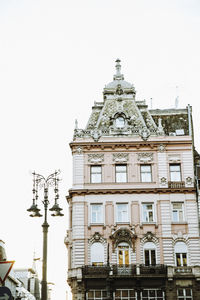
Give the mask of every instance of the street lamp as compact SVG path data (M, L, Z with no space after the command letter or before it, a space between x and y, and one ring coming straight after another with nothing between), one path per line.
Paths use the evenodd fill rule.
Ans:
M59 196L58 184L59 180L60 180L58 176L60 173L60 171L56 171L52 174L51 174L46 178L43 176L34 172L32 173L33 177L33 201L31 207L26 211L31 212L30 216L33 217L42 217L40 210L37 205L38 205L37 200L38 202L39 194L39 189L43 188L44 193L42 202L44 206L44 221L42 225L43 231L43 255L42 276L42 300L47 300L47 237L49 224L47 222L47 212L49 203L48 196L49 192L49 188L54 187L54 199L55 201L53 206L49 210L53 213L50 215L55 216L63 216L62 210L59 206L58 202Z

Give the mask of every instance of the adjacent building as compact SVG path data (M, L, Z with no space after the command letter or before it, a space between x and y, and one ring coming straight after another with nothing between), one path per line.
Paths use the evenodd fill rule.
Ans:
M73 185L67 197L69 205L69 227L65 241L68 248L68 282L72 291L73 299L101 300L105 299L126 300L175 300L195 300L200 299L200 247L198 213L194 171L194 152L192 114L190 104L184 109L149 109L145 101L137 101L135 88L132 84L124 80L119 58L116 62L116 72L112 81L106 85L103 91L103 101L94 103L91 114L85 129L79 129L76 121L73 141L70 145L73 159Z

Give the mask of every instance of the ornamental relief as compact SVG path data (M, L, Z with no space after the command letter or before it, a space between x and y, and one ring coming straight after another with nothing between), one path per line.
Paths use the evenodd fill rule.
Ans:
M134 251L135 245L135 240L137 236L132 232L128 229L123 227L113 233L110 237L111 241L112 239L113 253L115 249L121 242L127 242Z
M88 154L88 162L91 163L102 163L104 160L104 154Z
M191 177L189 175L186 179L186 184L188 185L192 185L193 181Z
M83 153L83 149L80 145L80 147L77 147L75 151L75 153L79 155Z
M160 180L161 185L165 186L166 184L167 186L168 181L167 183L167 178L166 177L162 177Z
M95 124L96 125L100 112L101 111L94 111L91 116L89 120L88 127L87 128L89 129L94 128Z
M129 154L127 153L115 153L117 154L113 154L113 161L118 163L121 162L119 163L124 163L128 162L129 158Z
M104 244L106 243L106 239L104 238L103 237L99 232L95 232L93 236L89 239L88 238L88 243L91 244L93 244L95 242L102 242L100 243Z
M153 153L138 153L138 161L144 163L148 163L153 161Z
M165 151L166 150L166 146L164 144L160 144L158 147L158 152L162 152L161 153Z
M156 244L158 244L158 240L159 241L157 237L154 235L156 234L154 234L150 231L149 231L145 234L144 235L142 239L141 238L141 243L143 243L143 244L147 242L152 242Z
M108 102L105 107L105 110L103 114L104 116L105 114L109 116L110 114L110 116L114 114L115 113L117 109L117 105L115 100L112 100Z

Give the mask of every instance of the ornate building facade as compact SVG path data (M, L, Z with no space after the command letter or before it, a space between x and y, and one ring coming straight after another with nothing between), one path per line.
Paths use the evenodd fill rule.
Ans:
M120 60L116 60L116 72L112 82L106 85L103 91L103 101L94 103L91 115L85 129L79 129L77 122L74 132L74 139L70 145L73 158L73 185L67 197L69 205L69 228L65 240L68 250L68 282L71 287L73 299L80 300L101 300L105 299L126 300L175 300L195 300L200 299L200 247L198 217L194 172L194 152L191 109L189 105L184 109L149 109L144 101L137 101L135 97L136 93L133 85L125 81L121 69Z

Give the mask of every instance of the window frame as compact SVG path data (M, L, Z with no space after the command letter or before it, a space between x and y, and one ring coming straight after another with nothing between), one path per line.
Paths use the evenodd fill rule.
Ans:
M146 299L152 299L156 300L158 299L160 300L161 298L158 294L157 296L157 292L160 291L162 292L162 300L165 300L165 292L163 290L154 288L150 289L146 288L144 289L140 292L140 298L141 300ZM156 293L156 295L152 296L150 294L151 291L155 291ZM147 294L148 295L143 295L143 294L146 290Z
M152 182L152 165L150 164L140 164L140 181L145 183L150 182ZM144 172L142 171L142 167L148 167L146 166L150 167L150 172ZM143 180L143 175L146 176L146 174L150 174L150 180Z
M157 262L157 247L155 243L151 242L146 242L143 246L143 255L144 265L147 266L156 266ZM146 264L146 256L145 252L148 251L149 264ZM153 258L152 253L153 250L154 252L154 260L155 260L153 264L152 262Z
M113 299L116 300L137 300L137 291L134 289L117 289L114 291L114 295ZM127 294L127 296L123 296L123 292L125 291L129 292ZM120 292L120 295L118 296L116 296L116 291ZM131 293L133 290L134 294L132 297Z
M127 164L115 164L115 182L118 183L127 183L128 181L128 176L127 172L128 168L127 169ZM125 174L125 181L118 180L118 178L117 174ZM117 171L117 167L125 167L125 172L123 172Z
M90 203L90 221L89 223L93 225L98 224L104 224L104 210L103 203ZM101 207L100 218L100 220L98 220L98 211L96 211L96 215L95 219L96 219L94 222L93 217L93 213L95 213L95 211L93 211L93 209L96 205L97 206Z
M117 246L117 263L119 266L122 265L120 266L126 265L130 265L131 260L130 253L130 245L128 243L124 242L120 243ZM123 261L127 260L126 259L126 256L125 251L129 252L128 253L128 264L124 263L125 264L121 264L119 262L120 258L119 260L119 255L120 247L122 248L123 254Z
M178 287L177 290L177 300L193 300L193 296L192 289L190 288L186 288ZM186 291L189 290L190 290L191 294L192 295L186 295ZM183 295L179 295L179 291L181 290L183 291Z
M90 262L92 266L103 266L105 262L105 255L104 255L105 253L104 244L99 241L97 242L95 242L90 245ZM93 247L96 245L98 245L96 244L101 245L101 251L102 251L101 255L98 255L102 257L101 258L102 261L94 261L94 254L95 252L93 253L94 250L92 250L92 246ZM98 249L95 249L96 251L96 255L98 251ZM100 254L100 251L99 252Z
M143 202L142 205L142 223L154 223L156 222L155 207L155 203L153 202ZM150 221L150 217L149 214L147 214L148 220L145 220L144 215L145 211L150 212L152 212L153 219L154 220ZM145 205L152 205L152 209L146 210L144 209Z
M93 289L89 290L86 294L86 299L89 300L100 300L104 299L106 300L107 296L107 291L105 290L98 290L98 289L96 290ZM94 292L94 297L89 297L88 293L90 292ZM99 297L95 297L95 292L100 292L101 296ZM103 292L105 294L105 298L103 294Z
M175 223L184 223L185 221L185 209L184 202L180 201L181 202L177 201L173 201L171 204L172 208L172 222ZM174 208L175 203L176 204L181 204L182 206L182 208L181 209L177 208ZM177 212L177 221L174 217L174 213ZM180 214L182 211L182 221L180 218Z
M181 163L170 163L169 165L169 169L170 181L175 182L181 182L182 180L182 174L181 167ZM172 167L174 166L179 166L179 170L178 172L176 171L172 171L171 168ZM176 175L174 174L179 174L179 180L175 179L177 178L174 179L171 177L175 176L176 178Z
M90 165L90 183L102 183L102 165ZM100 180L98 181L94 180L94 176L97 175L99 175L100 173ZM98 168L100 168L100 172L93 172L92 168L93 170L95 167Z
M175 245L174 246L175 263L176 266L179 267L184 267L188 266L188 247L186 243L182 241L177 241ZM178 258L180 261L180 263L178 263ZM186 263L183 261L186 260Z
M119 224L128 223L130 222L129 211L129 204L126 202L122 203L124 202L119 202L117 204L116 202L115 213L116 218L115 216L116 223L121 223ZM118 213L119 215L120 211L118 211L119 207L123 205L126 205L126 220L123 219L123 215L122 216L122 220L119 220L118 217ZM121 214L123 214L123 210L122 212L121 210Z

